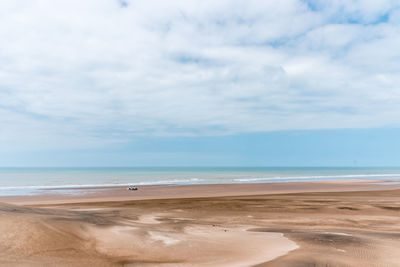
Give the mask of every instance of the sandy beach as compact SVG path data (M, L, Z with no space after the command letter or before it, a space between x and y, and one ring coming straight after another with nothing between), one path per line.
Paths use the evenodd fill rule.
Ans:
M74 194L53 190L41 195L0 197L0 265L5 266L227 266L400 266L400 185L395 183L348 181L323 182L169 186L143 186L137 191L128 191L122 187L102 188L70 189Z

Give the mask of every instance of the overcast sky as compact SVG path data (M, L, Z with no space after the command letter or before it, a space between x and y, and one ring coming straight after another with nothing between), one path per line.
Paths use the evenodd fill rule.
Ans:
M89 149L100 149L134 143L146 137L153 140L171 138L200 138L249 135L274 131L393 128L400 127L400 2L387 0L352 1L348 0L307 1L293 0L266 1L204 0L199 1L69 0L1 0L0 5L0 146L3 165L8 162L5 158L16 151L29 151Z

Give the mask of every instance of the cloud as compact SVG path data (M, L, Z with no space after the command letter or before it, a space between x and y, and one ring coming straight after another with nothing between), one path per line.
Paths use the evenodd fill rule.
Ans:
M361 128L372 127L399 127L400 79L400 51L399 4L395 1L302 1L298 0L276 1L117 1L106 0L70 1L45 1L1 1L0 6L0 128L0 143L6 146L96 146L109 142L125 142L142 135L169 136L220 135L293 129Z

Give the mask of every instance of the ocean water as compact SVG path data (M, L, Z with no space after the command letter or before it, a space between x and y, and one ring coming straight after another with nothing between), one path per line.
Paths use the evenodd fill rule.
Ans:
M169 184L173 185L196 184L246 183L275 182L316 181L329 180L374 180L378 179L385 180L395 180L400 179L400 168L328 167L206 167L199 168L193 167L155 167L141 168L137 167L127 168L109 167L111 168L0 168L0 195L22 195L39 193L46 189L59 188L96 186L137 185L148 185Z

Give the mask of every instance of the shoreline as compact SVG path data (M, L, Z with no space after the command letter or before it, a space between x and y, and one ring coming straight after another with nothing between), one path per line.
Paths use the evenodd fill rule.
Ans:
M396 180L351 180L288 182L258 183L205 184L177 185L172 184L160 185L146 185L138 186L139 190L135 191L131 191L127 190L127 186L105 186L83 187L62 187L40 190L38 194L28 195L8 195L0 196L0 202L22 205L58 204L67 203L77 203L105 201L118 201L141 200L160 199L183 198L206 197L245 196L298 193L317 192L337 192L360 191L379 191L400 189L400 183Z

